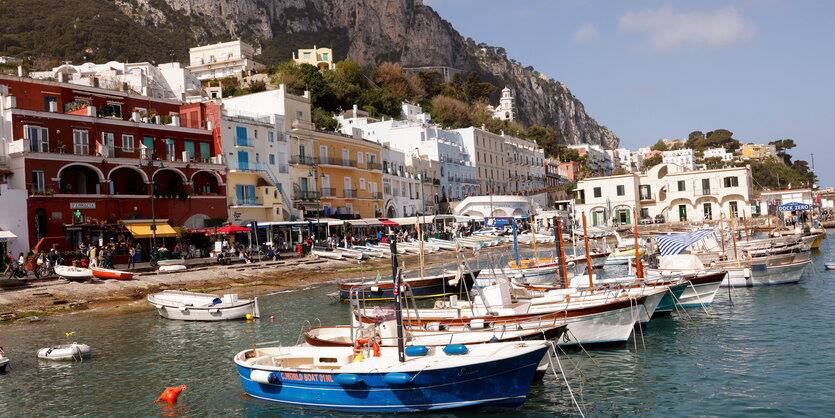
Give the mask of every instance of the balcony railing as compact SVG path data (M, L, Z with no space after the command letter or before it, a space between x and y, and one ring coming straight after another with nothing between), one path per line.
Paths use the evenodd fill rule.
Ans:
M383 198L383 194L380 192L374 192L370 193L372 199L376 199L379 200Z
M246 137L242 137L236 136L235 139L235 146L252 147L254 146L254 142L252 138Z
M716 189L708 188L700 188L702 189L697 189L695 194L699 196L715 195L718 194Z
M368 169L375 170L382 170L382 163L370 162L366 164L366 168Z
M345 189L344 192L344 197L347 198L357 198L357 189Z
M234 198L232 202L231 201L231 206L263 206L263 199L259 197Z
M339 158L319 156L318 160L318 164L323 164L340 166L347 167L352 167L356 168L358 163L354 160Z
M299 185L294 185L294 189L298 189L295 191L295 199L298 200L308 201L317 200L320 196L317 192L308 190L298 190L300 188Z
M335 188L321 188L321 195L323 198L328 197L336 197L336 192Z
M295 130L315 130L315 126L312 122L299 120L294 120L291 125L292 129Z
M290 164L303 165L312 165L316 163L315 159L311 156L299 155L293 155L290 159Z

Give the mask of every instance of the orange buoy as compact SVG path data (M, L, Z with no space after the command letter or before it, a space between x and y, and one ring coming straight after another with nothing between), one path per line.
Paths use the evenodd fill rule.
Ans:
M274 316L270 316L270 322L274 322Z
M169 387L165 389L165 390L155 402L167 402L171 404L176 403L181 392L186 389L186 385L183 385L179 387Z

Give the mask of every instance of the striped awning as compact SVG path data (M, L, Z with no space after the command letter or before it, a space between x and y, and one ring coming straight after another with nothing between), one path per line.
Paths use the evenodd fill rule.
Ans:
M687 248L715 232L712 228L708 230L702 230L684 233L657 236L658 248L661 256L676 254L679 254Z

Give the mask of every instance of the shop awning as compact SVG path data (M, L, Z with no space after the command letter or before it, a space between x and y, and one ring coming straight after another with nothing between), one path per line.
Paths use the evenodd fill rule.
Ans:
M251 232L251 228L242 227L233 225L229 225L221 228L218 228L216 232L219 233L223 234L236 233Z
M386 219L379 219L383 226L389 227L393 227L401 225L396 222Z
M128 230L135 239L150 238L153 236L152 226L153 222L143 222L139 223L129 223L125 224L126 229ZM177 235L175 230L165 222L156 222L156 237L174 237Z
M15 240L17 237L16 235L9 231L0 230L0 242L6 242Z

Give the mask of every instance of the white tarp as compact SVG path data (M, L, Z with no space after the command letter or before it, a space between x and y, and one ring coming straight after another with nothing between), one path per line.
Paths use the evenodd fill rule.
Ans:
M704 268L704 266L700 259L696 256L691 254L677 254L673 255L667 255L660 258L659 268L662 269L687 270L700 270Z
M15 240L18 237L10 231L0 230L0 242L6 242Z

